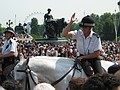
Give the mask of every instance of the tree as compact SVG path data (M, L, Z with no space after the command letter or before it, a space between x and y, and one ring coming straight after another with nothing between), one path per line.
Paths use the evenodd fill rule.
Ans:
M39 25L39 29L40 35L41 36L43 37L44 31L44 25L42 24L43 25Z
M5 30L4 26L3 28L1 24L0 23L0 35L2 35L2 34Z
M31 34L34 34L39 35L39 29L38 20L36 18L32 18L31 21Z
M81 27L79 27L79 23L73 23L70 29L71 31L73 30L77 30Z
M94 18L95 22L95 24L94 31L100 35L101 35L102 31L102 24L100 22L100 16L96 14L92 13L91 16L92 17Z
M91 15L94 19L95 20L95 24L94 31L98 33L100 35L103 40L114 40L115 36L114 38L114 30L113 17L112 19L113 15L112 17L111 13L104 13L103 15L99 16L95 14L91 14Z

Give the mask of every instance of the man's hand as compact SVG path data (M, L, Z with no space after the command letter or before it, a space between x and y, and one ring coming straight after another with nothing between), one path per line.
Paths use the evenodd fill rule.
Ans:
M81 56L77 58L81 61L83 58L84 60L84 56Z
M71 22L74 22L76 20L75 15L77 13L74 13L71 17Z

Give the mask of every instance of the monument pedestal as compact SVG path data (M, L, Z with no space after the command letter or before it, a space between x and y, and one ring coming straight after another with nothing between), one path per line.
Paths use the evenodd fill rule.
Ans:
M68 40L65 38L42 38L34 40L39 43L47 43L60 44L66 43Z

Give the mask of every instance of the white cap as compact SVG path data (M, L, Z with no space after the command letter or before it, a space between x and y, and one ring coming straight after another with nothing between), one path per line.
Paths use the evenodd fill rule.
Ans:
M55 89L51 84L47 83L41 83L37 85L36 85L33 90L55 90Z

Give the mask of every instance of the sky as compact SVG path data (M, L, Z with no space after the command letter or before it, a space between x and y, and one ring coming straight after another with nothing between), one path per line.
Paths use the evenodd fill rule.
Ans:
M6 21L7 23L9 19L10 20L13 22L12 27L19 24L19 23L30 22L30 20L34 17L38 19L38 21L40 24L43 23L43 17L46 12L47 14L47 9L50 8L52 9L51 13L55 19L64 18L65 18L66 21L68 21L73 13L75 12L76 14L76 18L80 21L85 15L89 15L93 13L98 15L102 15L107 12L114 13L115 13L115 9L117 13L118 11L119 13L119 8L117 2L118 4L119 0L0 0L0 9L1 13L0 14L0 22L4 28L5 26L6 28Z

